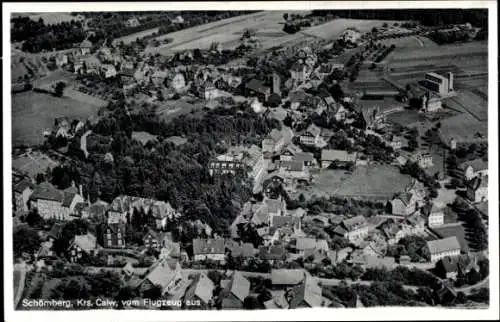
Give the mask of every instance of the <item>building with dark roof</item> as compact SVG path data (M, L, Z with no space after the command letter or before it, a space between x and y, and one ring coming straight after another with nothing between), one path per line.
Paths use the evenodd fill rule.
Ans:
M246 96L253 96L258 97L261 102L265 102L268 98L271 93L271 89L269 87L265 86L263 82L255 78L251 80L245 85L245 92Z
M225 248L224 239L220 238L221 239L202 239L198 238L193 240L193 249L194 261L202 261L208 259L221 262L225 260Z

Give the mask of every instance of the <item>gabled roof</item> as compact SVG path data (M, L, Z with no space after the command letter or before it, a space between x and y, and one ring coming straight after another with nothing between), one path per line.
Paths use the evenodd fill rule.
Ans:
M199 239L193 239L193 252L195 255L202 254L225 254L224 239L201 239L197 238Z
M291 227L296 224L300 221L300 218L293 216L275 216L272 220L272 226L278 228L287 227Z
M488 177L484 177L478 178L480 177L474 177L469 183L469 187L474 191L479 189L480 188L487 188L488 186Z
M250 282L243 276L241 272L235 271L231 279L231 280L227 286L223 291L223 295L229 294L233 294L239 301L243 302L245 298L249 295L250 289Z
M460 244L456 236L453 236L449 237L437 240L427 241L427 245L431 254L433 254L450 251L455 250L461 250Z
M266 86L265 86L263 82L254 78L255 79L250 80L246 85L246 88L254 91L258 93L264 94L270 90L270 88Z
M313 123L307 128L306 132L309 133L314 136L319 136L321 133L321 129Z
M34 188L34 184L33 184L27 179L22 179L21 181L14 185L14 191L20 193L24 192L27 188L33 189Z
M360 228L364 227L367 225L366 221L364 217L360 215L354 217L347 219L346 219L342 222L343 226L348 230L346 231L353 231Z
M176 265L174 265L165 259L158 262L150 271L145 278L145 280L148 280L154 285L160 286L163 289L168 286L175 276L177 271L181 269L178 262L173 263Z
M48 200L60 202L63 202L64 198L64 196L63 192L57 189L51 184L48 182L42 182L41 184L36 187L32 194L30 198L33 200Z
M70 207L71 204L73 200L77 194L76 193L68 192L64 192L64 198L63 196L62 206L67 208Z
M470 166L472 167L474 171L479 171L488 169L488 162L483 160L480 158L464 162L459 165L459 167L461 170L465 170Z
M355 162L356 160L357 154L356 152L352 153L348 153L347 151L341 150L335 150L323 149L321 152L321 160L324 161L334 161L336 160L344 162Z
M303 283L297 286L293 290L293 296L290 302L290 308L296 308L300 306L304 302L311 307L320 307L322 302L322 289L312 277L308 274L306 274L306 277Z
M271 279L272 285L297 285L305 279L306 274L304 269L271 269Z
M74 245L78 246L82 250L87 253L90 253L90 251L94 250L99 247L98 246L96 237L90 233L88 233L84 235L76 235L74 238L72 243L70 247Z
M58 239L60 236L64 227L65 226L61 223L55 223L52 227L48 234L48 236L54 238L54 239Z
M186 292L185 297L187 299L192 299L196 296L206 304L211 300L213 295L213 291L215 287L213 282L209 279L205 273L198 274L189 288Z
M285 256L286 258L286 251L284 246L280 244L281 245L272 245L268 247L263 246L259 248L261 258L267 260L280 260L284 259Z

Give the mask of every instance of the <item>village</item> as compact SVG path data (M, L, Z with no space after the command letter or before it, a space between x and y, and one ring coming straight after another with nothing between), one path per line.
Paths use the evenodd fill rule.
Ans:
M405 304L413 301L423 306L449 306L474 302L488 282L488 169L486 128L471 105L468 110L455 107L469 97L455 85L457 71L437 69L422 73L409 84L390 75L387 59L399 45L390 45L392 39L422 37L431 31L384 23L364 32L349 26L333 41L309 39L276 49L262 49L258 31L247 29L232 50L215 42L205 49L181 50L167 58L158 54L143 55L153 44L105 42L97 45L86 39L73 49L47 56L55 70L24 89L83 100L88 96L117 105L94 119L58 117L52 127L40 129L44 147L19 148L13 156L13 208L15 260L16 304L23 298L64 298L68 296L130 300L122 309L289 309L308 307L358 307L391 304L373 300L377 283L398 281ZM80 170L73 170L67 165L93 163L112 172L121 162L141 167L141 155L175 151L191 154L197 163L185 173L215 185L226 188L238 184L250 195L235 202L237 211L223 230L213 224L219 214L180 200L170 185L161 199L153 185L136 196L107 188L106 179L84 178ZM194 134L164 136L148 130L150 118L164 122L193 115L251 118L268 123L236 123L236 136L229 128L207 153L199 146L192 148ZM356 82L373 66L374 71L384 70L384 86L363 88ZM119 136L125 135L139 148L123 158L126 144L119 145ZM184 125L196 133L196 141L211 135L210 131L200 132L195 122ZM130 130L119 129L127 117L144 122ZM144 173L138 177L127 174L140 185L154 179ZM464 130L455 124L471 117L476 124ZM194 216L205 211L212 213L211 221ZM471 30L470 24L454 26L459 30ZM107 117L116 117L116 124L101 121ZM103 292L86 288L85 283ZM240 131L259 135L240 135Z

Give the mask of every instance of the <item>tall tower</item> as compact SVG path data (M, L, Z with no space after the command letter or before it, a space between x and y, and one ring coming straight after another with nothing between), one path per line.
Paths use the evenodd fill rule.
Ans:
M279 95L281 95L281 89L280 91L281 85L281 81L280 77L277 73L273 72L272 77L272 89L273 93L275 93Z
M448 72L447 74L448 80L448 92L452 92L454 90L453 85L453 74L452 72Z

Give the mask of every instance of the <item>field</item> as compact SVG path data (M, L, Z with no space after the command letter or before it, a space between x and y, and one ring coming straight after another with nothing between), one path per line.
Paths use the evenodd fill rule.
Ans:
M23 154L17 157L13 157L12 164L13 167L27 174L31 177L35 177L38 173L43 172L43 173L49 168L54 168L60 164L52 159L46 155L39 152L31 152L27 154Z
M398 192L404 191L405 187L411 182L411 177L401 174L397 167L386 165L370 165L366 166L357 166L352 174L338 170L328 170L322 171L320 175L312 185L304 194L323 196L329 196L333 195L347 197L361 198L388 199Z
M456 110L461 110L472 115L474 117L480 121L487 121L488 113L488 102L482 97L469 90L464 90L459 92L456 96L452 97L446 99L445 104L449 107Z
M68 117L72 119L86 120L88 117L96 115L100 107L83 101L78 101L67 97L61 98L31 91L12 95L12 134L13 146L25 144L26 145L37 145L42 143L44 138L42 134L45 129L53 127L55 118L60 117Z
M235 47L240 43L240 39L245 29L255 29L257 38L261 44L263 49L279 46L283 46L292 43L308 40L320 39L325 40L336 39L347 27L354 27L363 32L369 31L375 26L381 26L385 21L373 20L338 19L316 26L305 28L295 34L288 34L283 31L283 15L286 11L266 11L227 19L207 24L186 29L155 38L159 40L166 38L171 38L174 42L157 47L147 47L145 53L155 53L166 54L176 51L188 50L197 48L206 49L214 42L219 42L224 49L231 49ZM128 41L134 40L136 36L131 39L125 39ZM149 33L153 33L152 29Z
M114 44L112 45L120 44L118 43L123 42L125 44L129 44L136 40L137 38L141 38L143 37L153 35L151 34L156 33L159 31L159 27L155 28L154 28L135 33L114 39L112 43Z
M396 123L403 126L410 126L410 127L418 123L423 122L425 123L426 121L425 117L421 114L420 115L417 111L411 110L403 110L405 111L400 111L392 113L387 116L387 120L390 122Z
M46 75L49 71L38 55L29 55L13 48L11 51L11 82L13 83L22 82L25 75L31 75L35 77Z
M478 120L466 112L458 115L451 117L441 121L441 126L440 131L442 140L445 142L449 142L453 138L457 140L457 142L479 142L487 140L487 122L483 122ZM476 135L479 133L481 136Z
M336 39L344 32L346 28L353 27L357 29L362 33L368 32L374 27L381 27L385 23L392 24L397 21L391 21L355 19L344 19L336 19L326 23L308 28L304 29L303 33L309 35L327 40Z
M286 11L267 11L247 15L234 17L182 30L157 37L156 40L162 40L166 38L171 38L174 42L157 47L147 47L145 53L154 53L167 54L173 51L180 51L198 48L202 49L206 49L214 42L218 42L222 45L223 49L229 49L237 46L242 34L245 29L255 29L257 32L257 37L265 49L274 46L297 39L308 38L300 33L289 35L282 31L283 25L283 15Z

